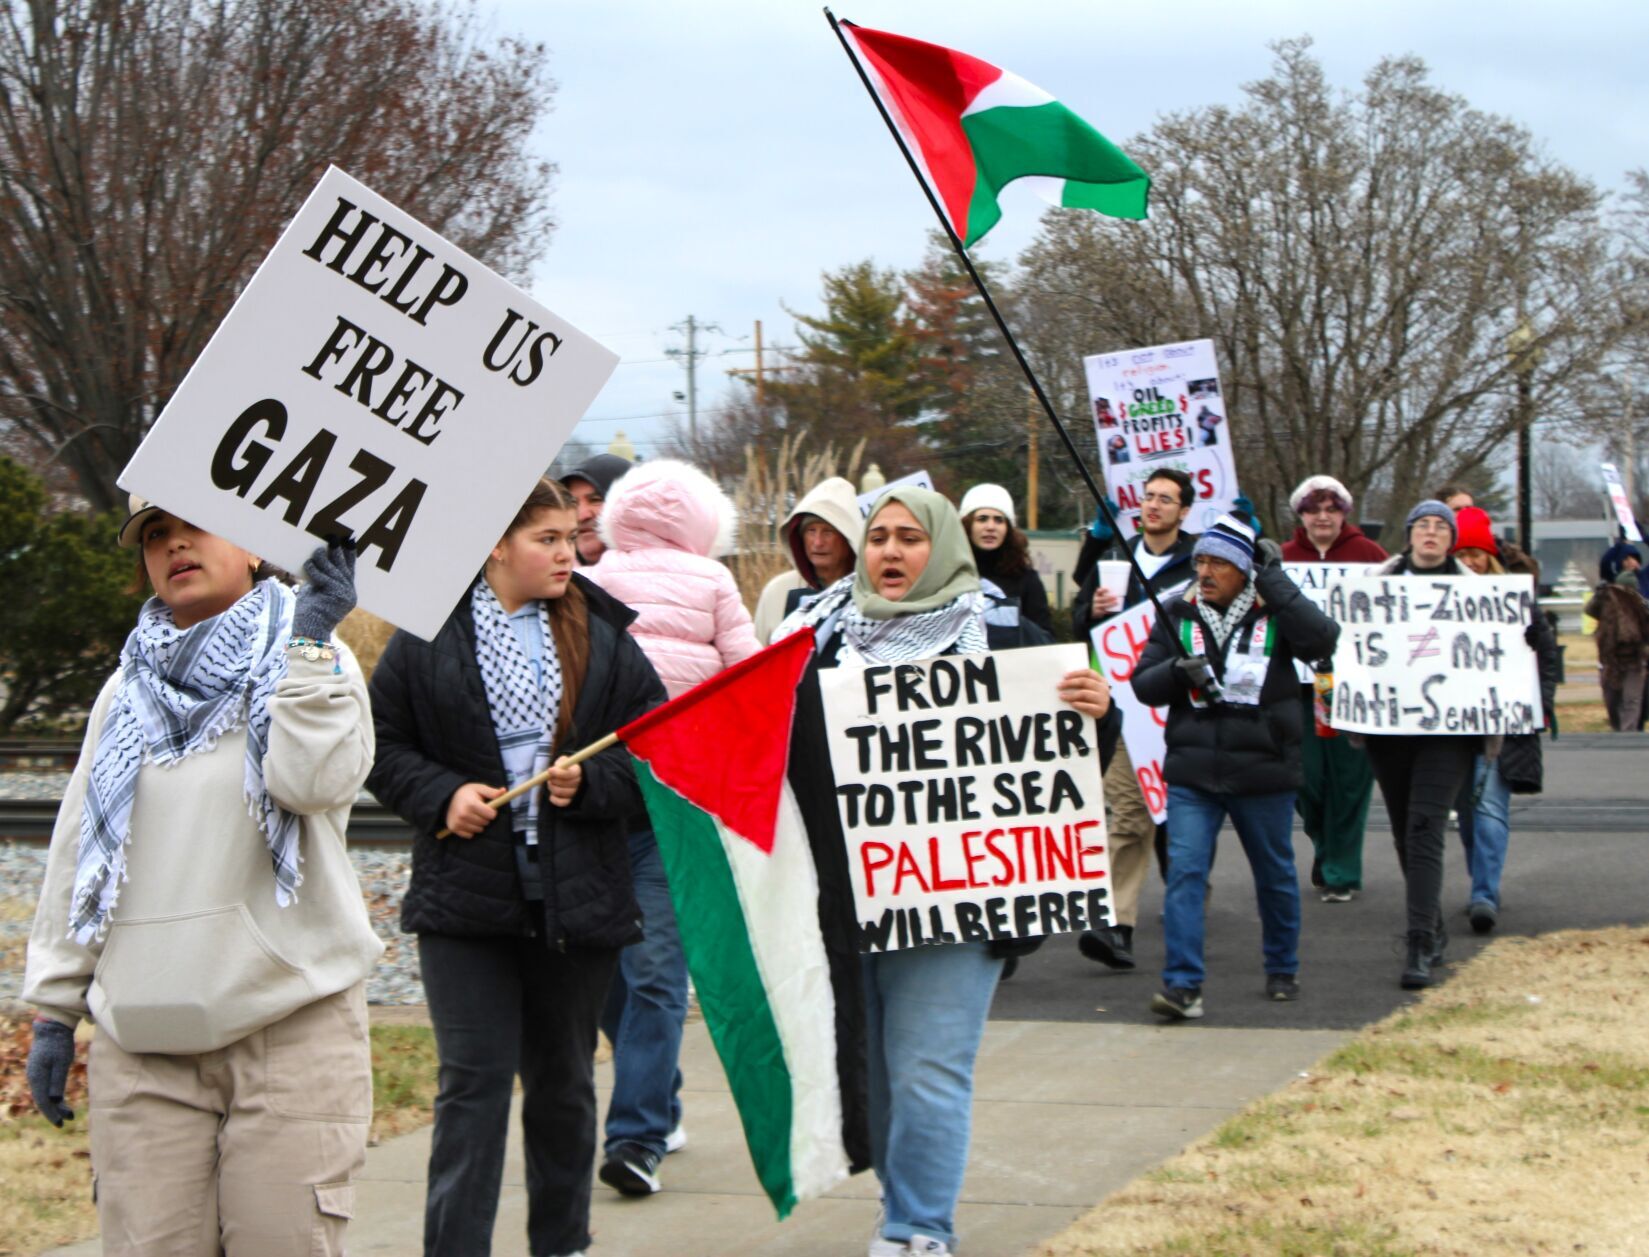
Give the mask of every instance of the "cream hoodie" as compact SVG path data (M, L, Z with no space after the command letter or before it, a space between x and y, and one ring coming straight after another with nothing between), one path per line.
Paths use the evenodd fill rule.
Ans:
M830 477L816 486L800 500L785 521L782 532L791 553L794 568L771 579L763 589L753 617L756 636L765 646L785 616L785 607L789 593L794 589L819 588L811 563L807 561L799 534L799 526L803 516L814 515L824 520L846 538L855 555L859 551L864 530L864 520L858 505L857 494L851 482L841 477Z
M341 676L330 662L293 658L270 700L271 728L264 769L269 795L300 818L301 883L294 903L277 907L270 853L243 797L244 726L223 736L214 750L197 753L170 767L142 766L132 811L125 880L103 938L83 947L70 937L68 922L87 779L102 724L117 688L118 674L105 685L92 711L79 761L58 814L27 958L23 995L42 1015L71 1026L88 1015L126 1052L192 1054L222 1048L320 998L352 986L370 973L383 949L371 927L344 841L349 812L373 762L375 743L366 686L354 658L340 645Z

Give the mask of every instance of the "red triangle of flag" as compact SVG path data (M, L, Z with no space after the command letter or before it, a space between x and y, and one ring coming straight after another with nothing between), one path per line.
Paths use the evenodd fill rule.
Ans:
M618 736L635 756L646 761L656 778L768 854L774 847L778 809L787 772L796 687L814 651L814 633L807 628L728 669L618 730Z

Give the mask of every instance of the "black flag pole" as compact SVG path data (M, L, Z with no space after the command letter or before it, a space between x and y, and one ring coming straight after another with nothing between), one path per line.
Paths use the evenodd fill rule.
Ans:
M1165 610L1130 547L1112 505L1095 480L1032 367L994 301L988 287L922 172L892 117L829 6L823 12L933 210L953 248L1009 348L1040 405L1121 544L1125 558L1161 620L1166 621ZM1180 655L1188 654L1177 635L1170 634Z

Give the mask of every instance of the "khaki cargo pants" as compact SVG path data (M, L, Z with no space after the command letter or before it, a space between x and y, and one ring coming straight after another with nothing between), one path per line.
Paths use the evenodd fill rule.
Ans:
M315 1002L223 1049L197 1055L129 1054L104 1033L93 1037L89 1062L90 1139L96 1201L105 1257L331 1257L344 1252L343 1233L353 1210L353 1179L364 1162L372 1098L364 984Z
M1152 858L1156 826L1152 820L1125 745L1119 737L1111 762L1104 775L1104 790L1108 811L1107 826L1112 884L1112 903L1116 924L1133 927L1136 923L1140 896Z

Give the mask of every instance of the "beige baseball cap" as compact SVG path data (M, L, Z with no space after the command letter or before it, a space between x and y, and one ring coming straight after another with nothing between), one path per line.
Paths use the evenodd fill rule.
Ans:
M133 549L140 548L142 528L149 518L164 509L133 493L129 498L129 515L117 534L117 542L122 548Z

